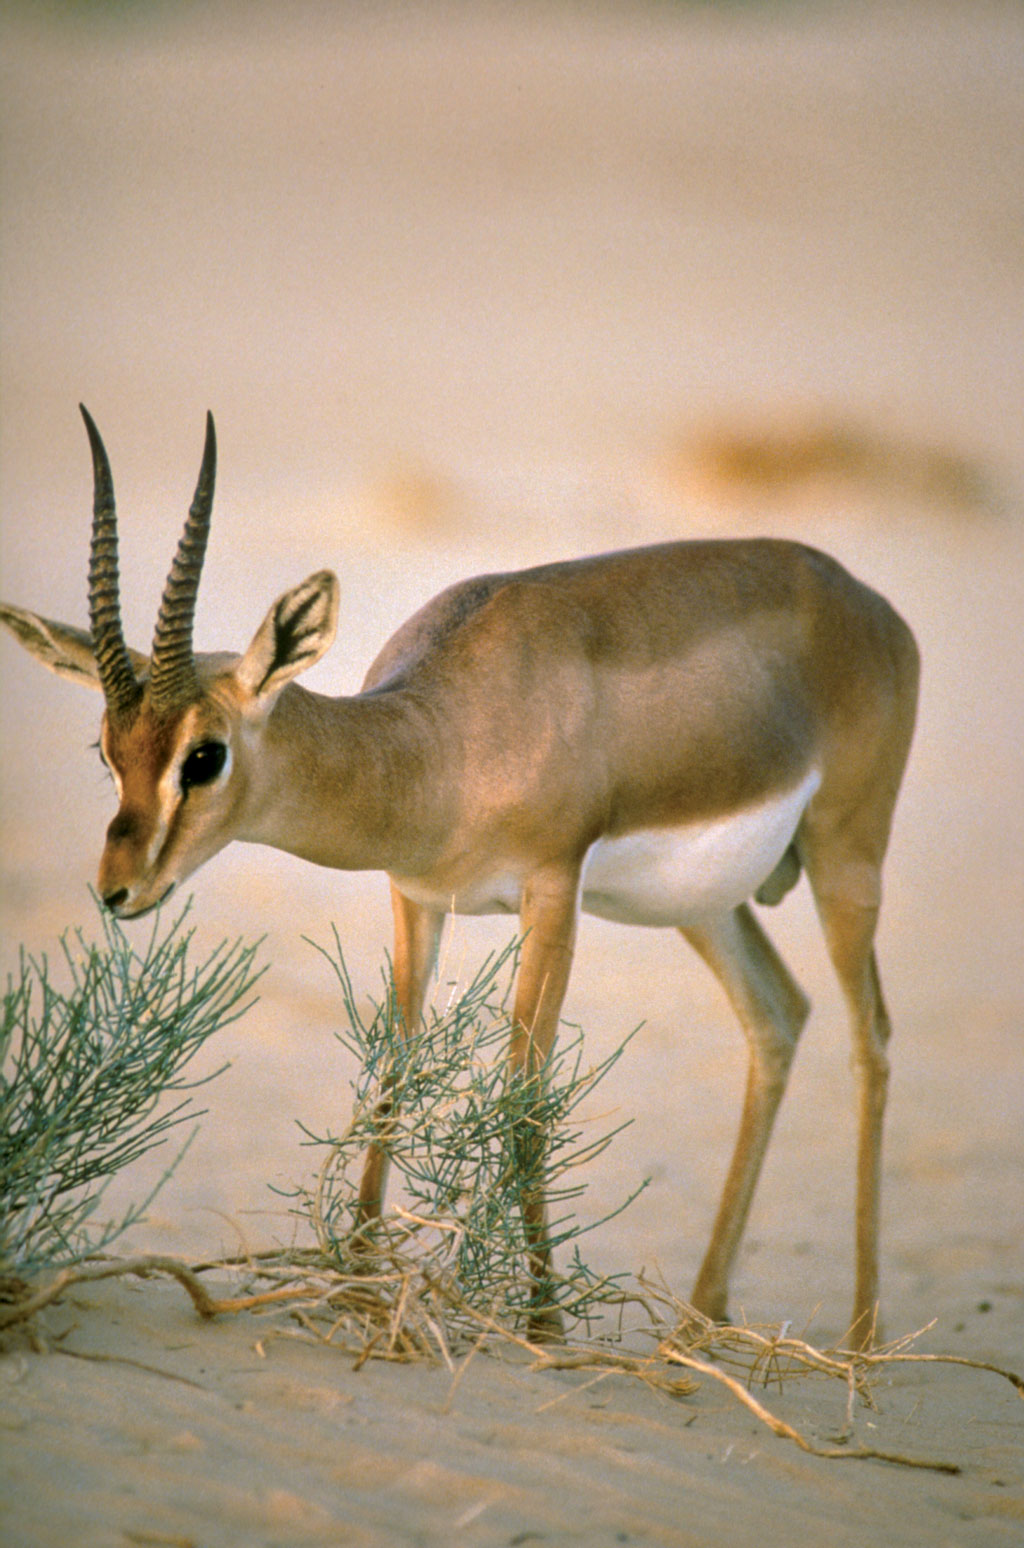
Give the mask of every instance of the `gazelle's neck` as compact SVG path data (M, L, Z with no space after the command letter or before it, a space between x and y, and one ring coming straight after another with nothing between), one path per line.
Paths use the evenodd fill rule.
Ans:
M251 782L238 837L284 850L314 863L338 869L417 869L429 857L444 825L445 780L425 777L432 764L435 736L431 718L410 696L401 692L331 699L292 684L282 691L253 751Z

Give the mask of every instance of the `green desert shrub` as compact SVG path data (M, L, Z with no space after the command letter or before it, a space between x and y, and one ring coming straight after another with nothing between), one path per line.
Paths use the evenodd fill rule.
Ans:
M531 1075L510 1071L506 1057L512 1021L507 1002L517 960L517 942L487 960L469 984L435 998L420 1029L408 1036L397 1015L393 981L386 972L384 997L365 1015L348 976L336 931L333 952L321 949L341 984L346 1024L336 1035L358 1062L351 1123L342 1135L304 1133L324 1153L313 1185L295 1190L296 1213L312 1222L322 1254L349 1272L361 1254L397 1255L420 1275L444 1277L476 1312L506 1320L535 1313L539 1304L556 1307L571 1317L587 1317L608 1287L581 1261L578 1239L601 1221L581 1224L573 1208L586 1188L582 1170L626 1125L595 1134L579 1108L621 1056L625 1043L598 1065L585 1068L581 1033L567 1028L543 1068ZM529 1250L521 1207L523 1197L540 1193L548 1200L550 1239L562 1269L540 1286L527 1273ZM373 1226L359 1224L357 1198L363 1155L372 1143L384 1149L390 1169L389 1206Z
M192 933L182 927L188 908L165 930L159 918L137 946L107 913L102 912L102 941L87 941L80 929L62 936L56 964L21 951L17 972L8 977L0 1029L0 1277L23 1276L47 1267L69 1265L104 1248L141 1217L153 1194L112 1221L98 1223L97 1210L108 1182L118 1172L167 1139L169 1132L200 1115L193 1105L193 1093L204 1081L189 1080L184 1072L189 1060L216 1031L240 1017L252 1002L256 946L222 944L197 967L189 962Z

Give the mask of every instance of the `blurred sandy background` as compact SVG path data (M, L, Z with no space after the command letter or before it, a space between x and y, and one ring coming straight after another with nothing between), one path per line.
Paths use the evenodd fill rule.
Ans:
M940 1320L930 1346L1011 1364L1024 1350L1021 1030L1024 1019L1024 712L1019 639L1024 613L1024 12L1015 4L565 4L8 6L0 23L3 156L0 553L5 598L83 624L91 474L77 403L84 399L105 435L118 487L126 632L144 649L201 457L203 412L214 409L220 440L219 496L196 626L199 647L242 648L278 592L324 564L339 570L345 599L338 645L308 680L327 691L353 691L381 641L428 595L464 574L641 541L756 531L795 535L830 549L893 600L917 631L926 666L919 728L890 855L879 953L894 1025L882 1288L890 1333ZM757 1463L727 1475L728 1415L714 1460L688 1419L634 1404L607 1445L664 1448L616 1485L571 1400L558 1409L567 1462L557 1481L527 1465L536 1393L467 1383L459 1401L503 1414L486 1509L463 1497L466 1440L437 1419L423 1373L360 1373L375 1406L373 1452L400 1470L407 1406L436 1492L316 1470L308 1402L283 1400L275 1422L305 1454L322 1518L258 1503L282 1461L261 1430L219 1442L193 1413L206 1482L189 1489L189 1448L149 1474L149 1537L132 1536L117 1469L100 1489L89 1412L131 1479L134 1390L94 1367L45 1361L17 1374L23 1448L51 1479L37 1495L16 1472L14 1541L82 1541L509 1543L537 1517L544 1542L773 1540L759 1502L788 1490L778 1541L907 1542L1008 1543L1024 1518L1017 1410L972 1389L913 1388L902 1408L970 1459L969 1484L793 1461L761 1435ZM338 926L356 983L373 992L390 927L384 879L319 872L270 851L235 848L195 878L199 941L266 933L270 968L259 1007L208 1055L234 1065L209 1091L202 1133L135 1242L190 1255L289 1238L293 1224L268 1188L304 1175L296 1118L318 1128L343 1119L349 1069L331 1037L339 1007L324 966L303 939ZM685 1293L703 1252L738 1113L745 1053L715 985L675 937L585 922L567 1009L598 1058L644 1020L607 1101L635 1123L596 1166L585 1207L597 1217L649 1174L643 1198L590 1239L597 1267L657 1267ZM735 1277L734 1310L840 1336L851 1295L852 1089L843 1016L803 886L767 924L815 1002ZM99 700L45 675L5 637L0 643L2 965L82 921L113 797L94 752ZM508 939L507 921L458 923L450 973ZM252 1519L218 1491L228 1471L252 1469ZM306 1351L293 1355L350 1403L343 1366L327 1376ZM716 1508L683 1524L679 1503L693 1491ZM125 1181L111 1200L143 1193L157 1161ZM205 1369L232 1345L202 1331ZM94 1488L84 1517L69 1480ZM154 1291L138 1313L158 1325Z

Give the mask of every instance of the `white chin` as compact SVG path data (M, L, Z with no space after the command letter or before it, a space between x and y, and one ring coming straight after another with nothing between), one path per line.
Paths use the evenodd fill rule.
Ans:
M172 883L157 899L149 903L138 907L130 904L119 907L113 912L118 920L127 922L143 918L162 905L171 895L175 889L176 883Z

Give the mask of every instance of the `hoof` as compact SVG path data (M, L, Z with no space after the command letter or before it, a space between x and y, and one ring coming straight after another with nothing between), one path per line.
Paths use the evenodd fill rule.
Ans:
M703 1293L698 1285L694 1290L688 1309L697 1314L693 1320L696 1326L703 1320L708 1323L722 1325L729 1321L728 1314L727 1294L723 1292Z
M728 1319L724 1309L721 1316L713 1317L693 1305L683 1308L681 1318L674 1331L673 1337L684 1345L691 1346L698 1344L717 1328L727 1324Z
M340 1244L348 1267L357 1274L373 1270L379 1257L379 1246L375 1238L374 1228L380 1223L377 1218L362 1221L353 1228Z
M869 1313L863 1313L855 1317L844 1340L845 1347L851 1351L863 1354L869 1354L885 1342L883 1328L876 1311Z
M531 1310L527 1325L527 1335L530 1343L547 1344L561 1342L564 1337L564 1326L562 1314L557 1306L548 1306Z

